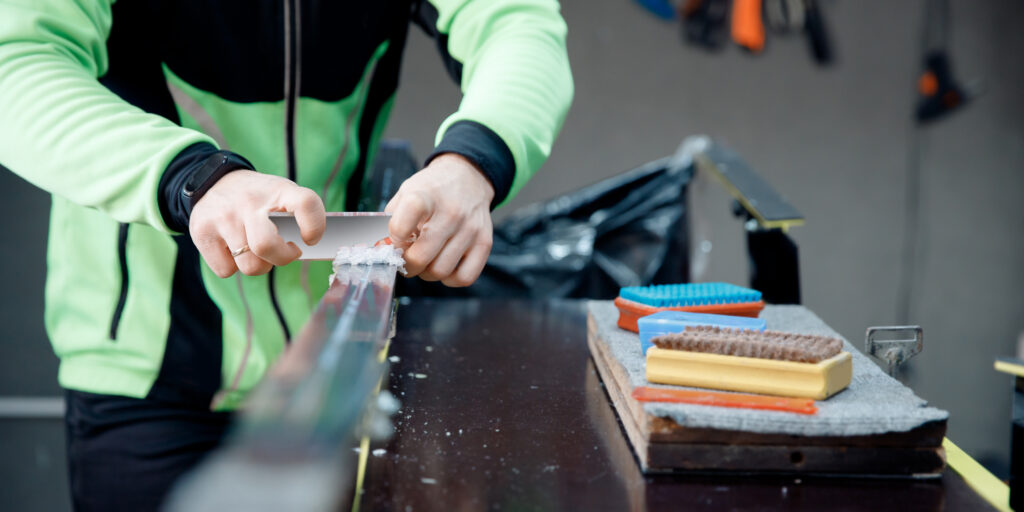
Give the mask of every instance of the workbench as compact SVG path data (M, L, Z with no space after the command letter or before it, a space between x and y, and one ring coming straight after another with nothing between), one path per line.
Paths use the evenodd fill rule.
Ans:
M996 510L970 487L953 467L934 480L772 477L680 474L643 476L591 360L586 341L585 301L569 300L532 301L526 300L400 299L396 334L389 347L391 365L387 388L403 404L394 419L396 432L388 441L364 445L355 509L364 510L677 510L682 509L893 510L903 512L911 510Z

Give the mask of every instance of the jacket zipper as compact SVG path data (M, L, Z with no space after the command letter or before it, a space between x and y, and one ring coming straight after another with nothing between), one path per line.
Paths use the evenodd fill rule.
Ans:
M285 79L284 83L285 101L285 129L286 163L288 177L291 181L296 181L296 161L294 141L295 108L298 92L298 62L300 53L299 44L299 11L297 3L301 0L285 0L284 31L284 47Z
M111 341L116 341L119 324L126 303L129 281L129 277L127 259L127 243L129 224L125 223L121 223L119 227L118 242L118 254L121 279L119 298L112 317L109 336Z
M285 0L284 11L284 48L285 78L284 82L285 102L285 131L286 163L288 178L296 182L296 160L294 144L295 106L297 100L299 80L299 69L298 62L301 52L299 48L299 9L297 4L298 0ZM275 269L271 269L268 275L271 302L283 330L286 343L290 342L291 335L276 295L275 276Z

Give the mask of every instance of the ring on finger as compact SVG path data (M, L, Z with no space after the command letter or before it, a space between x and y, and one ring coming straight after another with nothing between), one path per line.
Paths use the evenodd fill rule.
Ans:
M250 247L246 244L241 247L237 249L231 251L231 258L235 258L249 251L250 251Z

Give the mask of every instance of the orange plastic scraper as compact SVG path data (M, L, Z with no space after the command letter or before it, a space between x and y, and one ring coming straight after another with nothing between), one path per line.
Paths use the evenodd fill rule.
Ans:
M773 410L803 414L816 414L817 410L813 400L737 393L727 393L711 391L656 388L641 386L634 389L632 395L634 399L643 402L660 402L683 403L712 406L766 410Z

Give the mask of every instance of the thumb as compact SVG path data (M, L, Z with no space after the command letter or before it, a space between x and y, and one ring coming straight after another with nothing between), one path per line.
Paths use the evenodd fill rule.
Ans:
M389 232L391 239L397 243L408 242L412 240L422 222L428 219L433 212L433 203L425 198L422 194L416 193L397 195L388 206L393 214L389 224Z
M400 189L389 201L385 207L384 210L385 213L392 213L393 215L395 209L400 201L401 191Z

